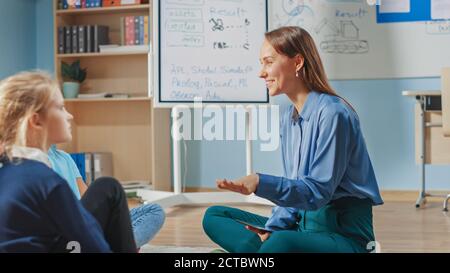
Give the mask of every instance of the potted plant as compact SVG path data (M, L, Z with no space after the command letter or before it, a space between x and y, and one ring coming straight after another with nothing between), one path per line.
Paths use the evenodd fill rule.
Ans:
M79 93L81 83L83 83L86 78L87 72L86 68L82 69L80 65L80 59L70 64L62 62L61 73L62 71L62 76L64 81L63 86L63 94L65 98L77 98Z

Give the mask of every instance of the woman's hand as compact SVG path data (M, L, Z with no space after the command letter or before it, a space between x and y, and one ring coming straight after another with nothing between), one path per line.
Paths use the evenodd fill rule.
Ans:
M270 237L271 233L271 232L263 230L250 226L246 225L245 228L257 234L260 238L263 243L265 241Z
M253 174L241 178L233 182L225 179L220 179L216 180L216 181L218 188L227 190L239 193L246 195L249 195L255 192L259 183L259 177L257 174Z

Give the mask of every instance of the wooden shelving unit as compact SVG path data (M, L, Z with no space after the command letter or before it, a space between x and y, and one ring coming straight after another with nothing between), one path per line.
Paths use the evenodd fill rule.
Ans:
M93 53L71 54L57 54L58 26L81 25L109 25L111 44L120 44L120 17L148 15L151 23L152 14L151 3L139 5L101 8L62 10L57 10L57 0L54 0L54 45L55 73L62 85L61 73L61 63L80 60L82 68L87 67L87 78L81 89L81 93L92 94L105 92L112 93L124 93L129 94L131 98L111 98L69 99L65 100L66 107L74 116L72 127L73 137L73 142L60 147L68 152L112 152L114 176L122 182L133 181L146 181L152 184L154 190L170 190L171 180L170 118L170 111L166 109L157 109L153 107L150 90L152 83L149 74L150 56L148 52Z

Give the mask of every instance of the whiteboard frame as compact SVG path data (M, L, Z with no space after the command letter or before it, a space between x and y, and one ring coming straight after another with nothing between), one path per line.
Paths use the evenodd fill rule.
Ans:
M172 108L176 106L187 106L192 108L194 105L194 100L190 101L161 101L160 97L161 91L161 33L161 0L155 0L152 5L153 21L153 26L158 26L157 31L153 31L152 36L153 42L153 46L151 46L151 52L149 56L149 79L152 83L150 88L153 99L154 108ZM215 105L221 106L232 105L241 105L245 106L252 105L267 105L271 102L268 90L266 87L266 101L202 101L202 106ZM265 31L269 31L269 0L264 0L265 4Z

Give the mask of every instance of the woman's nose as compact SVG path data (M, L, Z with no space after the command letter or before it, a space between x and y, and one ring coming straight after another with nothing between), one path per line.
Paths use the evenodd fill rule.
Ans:
M262 78L263 78L267 77L267 73L263 70L265 69L262 69L259 74L259 77Z

